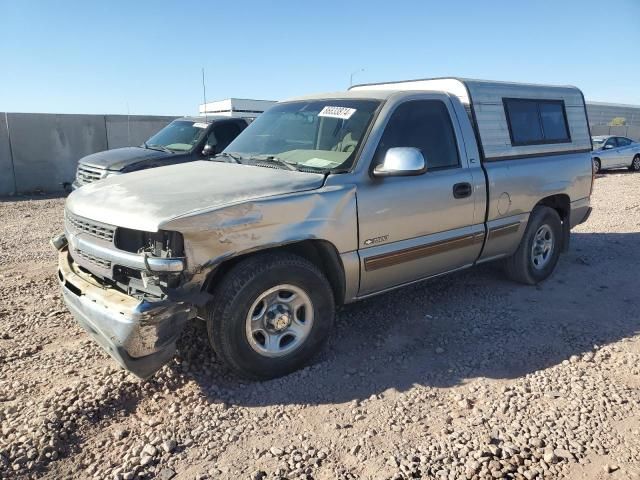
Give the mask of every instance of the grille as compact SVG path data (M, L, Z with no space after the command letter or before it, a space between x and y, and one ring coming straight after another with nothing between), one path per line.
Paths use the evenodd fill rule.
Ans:
M86 233L95 237L112 242L115 234L115 227L103 224L100 224L67 212L66 215L66 220L73 230Z
M106 170L102 168L90 166L79 162L76 175L76 180L79 185L83 185L91 183L101 179L106 175Z
M94 255L88 253L81 250L76 250L76 252L80 257L97 266L101 268L107 269L111 269L111 262L107 260L99 258Z

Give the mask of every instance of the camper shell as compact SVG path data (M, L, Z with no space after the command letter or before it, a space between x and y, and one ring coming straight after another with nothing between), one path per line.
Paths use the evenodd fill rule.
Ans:
M591 138L584 96L579 88L572 86L556 86L496 81L456 78L436 78L380 83L359 84L350 88L351 91L430 91L445 92L458 98L467 112L477 137L482 161L493 161L563 153L583 153L592 150ZM514 141L508 118L508 104L510 100L531 100L547 102L558 101L564 108L564 120L569 134L568 141L549 143L541 143L519 144Z

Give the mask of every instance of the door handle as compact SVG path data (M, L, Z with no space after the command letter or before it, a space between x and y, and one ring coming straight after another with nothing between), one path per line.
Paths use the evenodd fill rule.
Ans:
M472 192L472 188L471 184L467 182L458 183L453 186L453 195L455 199L465 198L471 196Z

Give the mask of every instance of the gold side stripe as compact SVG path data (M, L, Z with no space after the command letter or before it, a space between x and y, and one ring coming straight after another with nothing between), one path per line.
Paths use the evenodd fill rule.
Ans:
M517 232L520 226L520 222L515 222L513 223L489 229L489 238L492 239L502 236Z
M419 246L379 255L364 260L365 271L371 271L392 266L411 261L424 257L442 253L472 245L483 241L484 233L480 232L463 236L447 240L436 242L426 245Z

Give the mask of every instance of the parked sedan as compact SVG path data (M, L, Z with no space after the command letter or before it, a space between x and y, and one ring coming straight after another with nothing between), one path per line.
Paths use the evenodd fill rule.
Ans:
M640 171L640 143L632 140L626 137L614 136L597 136L592 137L593 147L592 157L594 170L596 173L602 170L614 168L627 168L633 171Z

